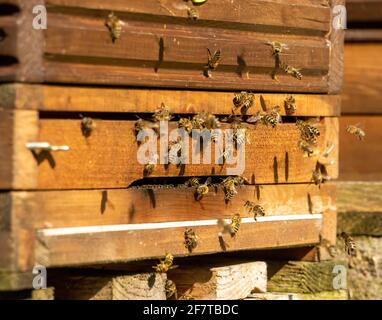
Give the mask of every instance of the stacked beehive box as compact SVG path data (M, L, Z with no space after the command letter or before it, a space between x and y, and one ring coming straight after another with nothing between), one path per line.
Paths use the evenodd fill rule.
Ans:
M382 146L381 142L382 108L381 66L382 60L382 1L350 0L347 2L348 16L348 27L346 33L344 81L340 138L340 182L338 186L339 232L345 231L354 236L356 242L359 248L357 257L352 259L349 279L350 297L356 299L373 299L382 297L382 283L380 279L382 257L380 253L382 229L381 219L382 205L382 162L381 158ZM357 125L365 131L366 135L364 141L359 141L345 130L349 124Z
M338 174L338 122L342 73L342 31L331 28L332 7L342 1L209 1L200 6L193 6L192 1L85 1L59 0L33 1L13 0L1 5L5 12L0 18L0 26L2 30L0 80L7 83L0 86L0 189L0 267L1 273L0 290L17 290L31 287L33 266L39 264L49 268L106 264L162 257L169 252L176 257L255 249L303 248L305 259L328 258L327 249L336 242L335 185L328 183L319 187L311 182L321 156L328 160L327 173L334 180ZM169 127L176 127L176 117L191 117L200 112L207 112L226 118L232 113L234 93L243 90L254 92L254 102L244 119L279 106L283 122L273 127L258 123L245 125L249 142L246 146L244 176L246 183L230 201L225 201L225 192L219 183L227 174L228 163L218 164L155 165L148 176L144 166L137 161L136 116L147 119L164 103L175 116ZM308 156L300 147L301 133L295 121L320 117L317 127L320 134L314 155ZM229 219L236 213L241 213L242 221L239 232L233 237L218 237L217 219ZM215 185L202 199L195 199L195 187L180 188L189 177L200 177L202 181L211 176ZM32 29L33 7L42 4L48 9L47 30ZM221 60L217 68L206 75L207 51L221 51ZM263 206L266 215L255 220L243 207L247 200ZM199 239L191 254L184 244L186 228L192 228ZM291 115L285 107L285 102L292 95L297 108ZM272 42L284 44L281 54L272 52ZM115 34L110 18L111 12L115 18L114 27L121 28L119 37L112 39ZM84 118L93 120L89 132L84 132ZM327 158L324 154L330 145L332 150ZM231 128L227 122L222 128Z

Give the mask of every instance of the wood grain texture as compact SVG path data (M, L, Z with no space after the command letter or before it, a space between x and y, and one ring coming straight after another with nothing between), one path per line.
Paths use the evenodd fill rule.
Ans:
M167 105L173 113L190 114L205 111L217 114L229 114L232 112L234 92L167 90L119 88L103 88L70 86L11 84L2 84L0 88L0 107L11 109L30 109L42 111L85 112L105 112L109 113L120 112L131 112L152 113L163 103ZM294 94L297 109L294 115L299 116L338 116L340 112L340 95ZM260 93L255 95L253 106L248 110L248 114L254 114L262 109L260 100L261 96L268 107L281 106L280 114L285 116L284 101L291 94L274 94Z
M121 85L182 88L188 88L271 91L308 92L338 92L342 70L339 63L342 57L341 40L333 31L328 43L328 34L330 30L331 12L327 1L249 1L227 1L225 5L208 3L198 8L201 18L195 22L187 18L187 5L172 1L134 1L128 4L115 0L102 5L95 1L86 1L80 4L69 1L46 1L49 15L49 29L39 33L43 43L38 50L28 50L24 47L17 51L17 57L31 55L30 51L40 60L31 77L15 75L16 81L39 82ZM300 81L281 72L277 80L272 79L271 74L275 64L268 41L281 41L289 46L289 51L282 55L282 62L302 69L304 79ZM113 44L104 22L109 12L117 10L118 15L125 24L120 38ZM207 49L222 49L222 59L218 69L213 72L213 78L203 77L203 67L207 62ZM0 71L0 78L8 80L13 69L5 68ZM23 69L23 59L19 59L19 67ZM18 33L13 41L20 42ZM23 20L16 23L23 25Z
M37 262L47 266L64 266L94 264L113 262L121 262L147 258L163 257L168 251L177 256L183 256L189 254L184 245L184 226L176 228L153 229L89 232L81 233L72 228L73 234L66 234L54 233L42 230L37 233L37 239L35 255ZM310 219L306 220L292 220L246 223L242 223L239 233L233 238L226 235L223 241L218 236L219 230L216 225L192 227L200 238L200 244L194 249L193 254L202 254L226 251L232 251L253 249L303 246L317 244L322 224L321 219ZM89 250L90 246L98 250Z
M348 42L381 42L382 40L382 29L378 28L371 28L363 29L359 28L361 29L347 29L345 33L345 41Z
M272 292L262 293L253 293L243 300L348 300L348 294L347 290L336 290L334 291L325 291L317 293L310 293L312 294L304 293L276 293Z
M0 294L1 296L2 292L8 291L12 291L12 292L20 290L30 289L32 287L32 283L34 275L32 273L32 269L27 272L14 272L10 271L0 270Z
M382 22L382 0L346 0L346 4L348 17L348 22Z
M335 265L345 265L345 263L340 261L307 262L302 262L291 261L287 262L268 262L268 292L275 292L312 293L318 293L324 291L333 291L333 269Z
M55 145L69 145L70 151L52 154L53 161L42 161L38 168L38 183L36 187L40 189L72 189L95 188L114 188L127 187L134 181L144 177L144 166L134 159L138 149L135 138L133 121L96 120L97 127L89 138L84 138L81 133L80 120L40 119L39 141L47 141ZM298 145L300 134L296 126L291 123L285 123L273 128L260 125L248 127L248 134L251 144L246 145L245 154L245 168L242 175L251 183L259 183L310 182L317 160L316 156L306 158ZM157 165L150 177L227 175L227 168L235 166L227 164L223 165L215 164L215 147L212 145L211 164L186 164L182 169L172 165L167 167L163 165ZM337 156L336 150L338 135L336 118L325 118L322 124L318 124L322 136L319 140L318 149L323 151L329 142L334 144L335 149L331 155L335 160ZM328 166L329 175L333 178L337 178L337 165Z
M382 61L382 43L347 43L345 47L344 88L342 96L342 114L382 114L382 101L381 97L382 85L382 73L381 69Z
M381 168L382 166L382 160L380 156L382 151L382 146L381 142L382 136L381 130L382 122L382 116L357 116L344 116L340 118L340 164L340 173L339 180L346 181L382 181L382 175ZM363 126L366 133L365 141L360 141L354 136L349 134L346 130L347 125L360 123Z
M234 300L246 298L252 292L266 292L267 288L267 266L265 262L256 261L236 264L234 260L223 266L214 266L214 263L185 266L171 270L168 274L168 278L176 283L178 294L178 299L191 298L197 300Z

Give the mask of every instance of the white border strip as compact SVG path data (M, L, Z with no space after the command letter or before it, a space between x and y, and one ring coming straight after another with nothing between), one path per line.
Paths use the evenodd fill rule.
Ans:
M123 231L129 231L153 229L161 229L183 227L210 226L215 224L216 226L218 219L212 220L183 221L173 222L152 223L134 224L123 224L115 225L93 226L78 227L56 228L38 230L38 234L42 236L51 236L70 235L86 233L114 232ZM256 223L278 221L307 220L318 220L322 219L322 214L300 214L296 215L271 216L263 217L258 217L256 222L252 217L242 218L241 223ZM231 219L223 219L227 221Z

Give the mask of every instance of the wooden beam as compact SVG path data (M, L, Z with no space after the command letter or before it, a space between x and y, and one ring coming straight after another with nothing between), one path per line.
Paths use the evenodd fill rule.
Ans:
M376 28L370 28L364 29L360 28L362 29L347 29L345 33L345 41L348 42L381 42L382 40L382 29Z
M32 273L32 268L26 272L17 272L2 270L0 270L0 293L6 291L17 291L32 288L32 284L34 275Z
M296 216L263 217L254 222L253 218L243 218L239 233L233 238L227 235L222 238L218 237L219 230L216 224L217 220L189 221L181 222L129 225L121 225L56 229L45 229L37 231L36 256L36 262L46 266L59 266L78 265L128 261L146 258L152 258L164 256L166 252L170 252L176 256L190 254L184 245L184 232L187 227L192 227L199 237L200 243L191 254L200 254L227 251L284 247L292 247L317 244L322 224L322 214ZM90 245L99 249L89 250Z
M42 111L85 112L103 112L112 113L116 112L147 113L152 113L163 103L168 106L173 113L192 114L205 111L215 114L232 114L234 92L202 91L160 90L156 89L106 88L46 85L14 84L1 84L0 89L0 107L11 109L30 109ZM340 116L340 95L293 94L297 108L294 116ZM260 96L268 107L281 106L280 115L286 115L284 104L285 100L290 94L259 93L255 95L253 106L248 111L249 116L261 110Z
M377 22L382 22L382 0L346 0L346 4L348 17L348 22L364 22L368 23Z
M265 262L255 262L237 263L233 260L225 265L205 264L184 266L171 270L168 274L169 279L173 281L177 287L179 299L212 300L234 300L246 298L252 292L265 292L267 288L267 267Z
M282 292L305 293L316 293L324 291L330 291L334 290L333 285L333 280L334 276L333 271L334 266L339 265L345 265L345 262L333 261L311 262L301 262L291 261L287 262L268 262L268 292Z
M340 166L340 174L339 179L342 181L382 181L382 174L381 170L382 162L380 157L382 150L382 143L381 145L382 134L380 129L382 124L382 116L351 115L340 118ZM360 141L354 136L348 133L346 129L349 124L358 124L365 129L366 136L364 141Z
M243 300L348 300L348 292L345 290L337 290L335 291L327 291L316 293L275 293L271 292L263 293L253 293Z

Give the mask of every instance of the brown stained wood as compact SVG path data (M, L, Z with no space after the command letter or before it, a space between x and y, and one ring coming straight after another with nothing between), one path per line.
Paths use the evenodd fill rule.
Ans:
M89 138L82 137L80 120L40 119L39 141L49 141L53 145L66 145L70 147L70 151L53 153L51 161L42 161L38 167L38 189L120 188L129 186L132 182L144 177L144 165L139 164L135 159L138 149L135 138L133 121L96 120L97 127ZM273 128L261 125L249 126L249 137L251 144L246 145L245 154L245 168L242 175L251 183L259 183L310 182L316 163L316 157L305 157L298 145L300 133L295 124L285 123ZM158 163L150 177L181 176L206 176L215 175L220 176L228 174L227 168L235 166L227 164L223 165L215 164L214 146L212 146L211 164L187 164L182 168L178 168L174 165L165 166ZM326 118L323 124L318 124L322 137L319 142L318 149L324 151L328 142L333 142L336 149L337 129L337 119ZM328 167L329 174L334 180L337 176L337 164ZM337 150L333 151L333 159L336 159Z
M186 4L170 2L134 3L128 4L113 0L105 6L96 2L76 3L75 2L48 2L49 28L39 34L42 45L35 50L28 50L24 47L17 49L17 57L21 71L15 75L15 79L22 82L38 82L122 85L181 88L214 89L305 92L338 92L342 70L338 62L342 59L341 40L332 33L332 45L326 37L330 27L330 9L326 1L289 2L269 1L255 1L229 2L225 5L209 3L199 8L202 12L206 8L207 15L194 23L187 18ZM282 54L282 62L301 69L304 76L302 82L282 72L275 81L271 76L275 61L269 45L270 41L281 41L289 46L288 52ZM113 44L104 23L108 13L117 8L123 10L117 14L125 23L121 37ZM222 58L219 68L213 72L212 78L206 78L203 74L203 68L207 61L207 49L222 49ZM168 10L168 6L183 5L180 17ZM10 80L12 70L5 68L1 72L3 81ZM34 60L35 64L24 67L24 61ZM22 37L17 34L13 39L18 43ZM33 55L33 59L28 59L27 55ZM248 12L258 12L254 16ZM25 25L19 19L18 24Z
M382 0L346 0L346 4L348 17L348 22L382 22Z
M198 265L180 266L179 268L171 270L168 274L168 278L176 284L178 293L178 300L188 299L203 300L234 300L246 298L252 292L266 292L267 288L267 266L265 262L257 261L236 264L234 259L226 262L225 266L215 266L215 262L207 264L202 262Z
M382 43L347 43L345 47L344 88L342 96L342 114L382 114L382 101L381 97L382 87Z
M169 90L118 88L103 88L47 85L3 84L0 88L0 107L13 109L30 109L44 111L109 112L133 112L152 113L159 107L162 102L169 106L172 112L185 114L206 111L216 114L230 114L232 110L234 93L230 92ZM334 95L292 94L296 101L297 110L294 116L338 116L340 112L340 95ZM260 100L261 96L269 108L277 105L281 107L280 114L285 115L284 101L291 94L276 94L260 93L255 95L254 105L248 110L248 114L254 114L262 109Z
M300 214L313 214L331 212L335 204L334 200L335 184L324 185L319 189L313 185L303 184L289 184L287 185L269 185L247 186L240 188L237 195L227 205L224 200L224 192L220 187L216 190L212 189L201 201L194 201L194 188L173 189L159 188L155 189L91 190L59 191L27 192L14 192L4 194L3 199L12 204L9 220L23 222L29 218L32 228L54 228L122 224L150 223L172 221L182 221L230 218L235 211L240 212L243 217L252 217L243 206L247 200L263 205L267 216L282 216ZM308 202L308 196L312 202L312 208Z
M381 142L382 138L382 133L381 129L382 123L382 116L344 116L340 118L340 174L339 179L342 181L382 181L382 171L381 173L382 161L381 156L382 150L382 146ZM364 128L366 135L364 141L360 141L354 136L346 132L347 125L352 124L354 125L358 123Z
M374 28L369 28L367 29L347 29L345 33L345 38L346 42L381 42L382 40L382 29Z
M183 243L184 237L184 227L177 228L154 229L106 232L75 232L71 234L50 234L42 230L37 233L36 253L36 261L46 266L64 266L128 261L146 258L163 257L166 252L170 252L176 256L189 254ZM224 248L228 251L268 248L301 246L318 243L321 226L321 219L309 219L307 220L293 220L247 223L243 223L238 234L233 239L229 235L224 236ZM195 249L193 254L203 254L217 252L222 252L222 240L219 241L217 225L193 227L200 237L200 243ZM97 250L89 250L89 247L97 248Z

